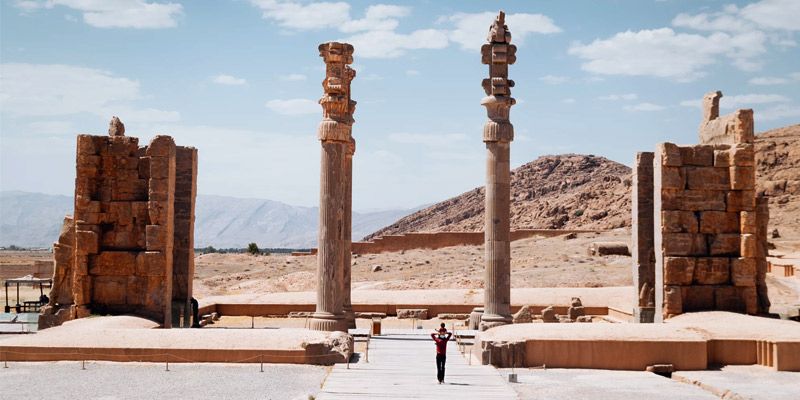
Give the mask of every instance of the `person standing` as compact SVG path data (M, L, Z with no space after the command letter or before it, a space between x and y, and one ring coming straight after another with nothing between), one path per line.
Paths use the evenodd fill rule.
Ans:
M440 328L432 333L431 336L435 342L436 348L436 354L437 376L439 384L443 384L445 376L446 350L447 342L451 339L452 333L447 331L444 323L441 323Z

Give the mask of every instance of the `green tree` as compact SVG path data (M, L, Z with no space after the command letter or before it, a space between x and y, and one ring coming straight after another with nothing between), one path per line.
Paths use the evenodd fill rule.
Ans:
M248 244L248 252L253 255L257 255L260 254L260 250L255 242Z

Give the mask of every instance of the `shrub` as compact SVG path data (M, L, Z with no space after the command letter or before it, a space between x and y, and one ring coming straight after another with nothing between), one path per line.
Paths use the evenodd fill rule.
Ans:
M253 255L257 255L260 254L260 251L256 243L255 242L248 244L247 252Z

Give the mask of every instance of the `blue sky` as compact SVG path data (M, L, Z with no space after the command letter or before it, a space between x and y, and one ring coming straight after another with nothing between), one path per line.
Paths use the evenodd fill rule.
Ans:
M480 63L479 48L498 8L503 8L518 51L509 76L517 82L511 93L519 101L510 114L517 134L511 150L514 168L541 155L571 152L600 155L629 165L636 151L653 149L657 142L695 143L700 114L699 100L706 91L722 89L724 114L736 108L754 108L757 132L800 122L800 0L728 1L601 1L565 2L503 1L329 2L253 0L207 1L165 0L34 0L0 2L0 189L72 194L76 133L104 134L112 114L125 121L127 133L145 143L157 133L173 135L179 144L197 146L200 153L198 192L204 194L266 198L298 205L318 204L319 143L315 138L324 66L316 45L331 40L348 41L355 46L353 98L358 101L353 132L358 144L354 165L354 209L359 210L411 207L444 199L483 184L485 149L480 137L486 114L480 103L488 68Z

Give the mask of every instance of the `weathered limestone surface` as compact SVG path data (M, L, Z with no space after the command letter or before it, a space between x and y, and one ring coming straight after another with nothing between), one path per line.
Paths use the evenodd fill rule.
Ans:
M356 102L351 99L350 85L356 71L348 66L353 62L353 46L345 43L330 42L319 45L320 54L326 65L326 76L323 82L324 95L319 102L323 109L323 120L318 127L318 138L321 142L322 149L321 156L320 219L317 260L317 305L310 324L312 329L327 331L347 331L347 322L343 310L345 284L344 280L347 242L345 235L351 230L344 225L349 225L346 208L348 188L351 184L347 172L347 155L350 151L352 126Z
M752 110L741 110L725 116L719 117L720 91L705 95L703 121L699 129L700 145L680 146L669 143L658 144L653 161L653 188L656 320L691 311L720 310L754 314L768 312L769 304L765 283L766 261L766 243L768 212L766 199L756 196L755 187ZM634 219L634 244L645 225ZM634 191L634 204L641 200L641 194Z
M191 325L191 316L192 280L194 276L194 242L195 200L197 192L197 178L198 156L197 149L190 147L176 146L176 166L174 216L173 261L172 308L173 325L187 327Z
M75 201L74 218L67 217L58 242L54 245L55 271L50 304L41 311L40 328L57 325L67 320L84 317L90 314L134 314L153 319L168 328L171 324L173 289L191 296L191 279L183 277L178 289L173 288L173 260L180 258L179 265L187 267L193 263L192 227L175 217L176 169L176 146L170 136L156 136L148 146L139 147L137 138L124 136L125 127L115 116L109 123L109 136L78 135L77 141ZM194 210L195 189L185 192L179 188L181 194L180 211ZM194 168L190 170L190 180L196 175L196 151L191 149L194 155ZM174 247L176 233L181 244Z
M355 139L351 138L345 157L345 190L344 213L344 238L345 242L342 267L343 271L342 285L343 311L348 329L356 329L355 313L352 308L351 292L352 242L352 174L353 168L352 161L356 148L356 144Z
M509 120L510 109L516 102L511 96L510 88L514 86L513 80L508 79L508 66L516 61L516 46L511 43L511 34L505 23L505 14L501 11L490 28L486 43L481 47L482 63L489 65L489 78L483 80L482 84L487 96L482 99L481 104L486 107L489 120L484 124L483 138L487 149L485 227L485 289L484 312L481 317L480 329L485 330L495 326L511 323L510 302L510 144L513 139L513 126Z

